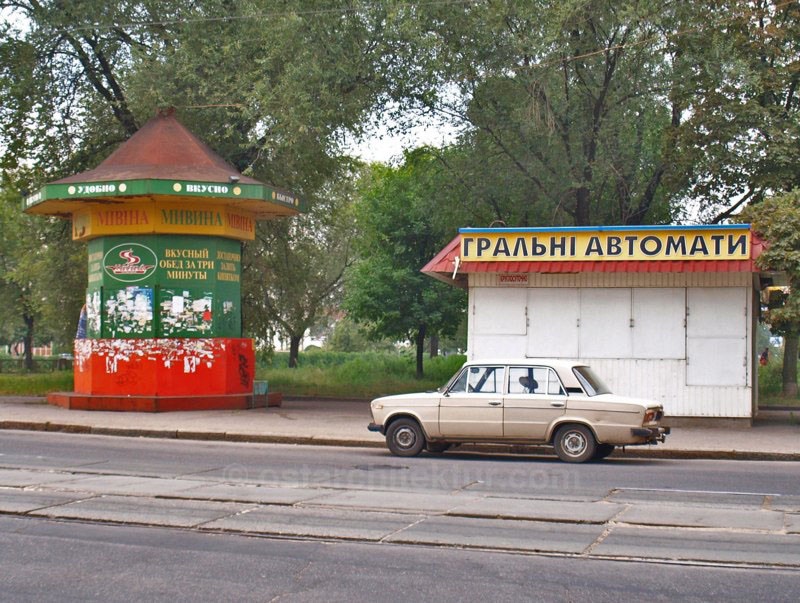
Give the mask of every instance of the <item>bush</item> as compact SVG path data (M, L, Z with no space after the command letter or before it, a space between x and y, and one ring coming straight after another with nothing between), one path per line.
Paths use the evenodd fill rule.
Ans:
M465 356L454 356L425 359L425 378L419 381L415 377L415 359L409 355L394 353L366 353L321 352L302 355L297 369L288 369L288 359L273 368L261 368L257 378L268 380L270 391L279 391L289 396L295 395L340 398L372 398L383 395L436 389L447 381L465 360Z
M760 395L780 395L782 392L782 370L783 360L782 356L774 355L770 359L767 365L758 367L758 387Z

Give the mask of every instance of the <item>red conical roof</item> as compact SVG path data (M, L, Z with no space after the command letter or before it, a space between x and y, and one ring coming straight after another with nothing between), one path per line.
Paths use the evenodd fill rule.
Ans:
M235 177L243 184L261 184L256 180L242 175L187 129L174 116L174 109L161 111L144 125L96 168L58 180L52 184L101 182L125 180L168 179L223 183L228 183L231 176Z

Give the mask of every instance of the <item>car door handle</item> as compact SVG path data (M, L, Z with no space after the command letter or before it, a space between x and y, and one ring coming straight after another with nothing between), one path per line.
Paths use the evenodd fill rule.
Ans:
M487 403L492 406L499 406L503 403L499 401L491 401Z
M565 407L565 403L563 402L551 402L550 404L552 407L561 408Z

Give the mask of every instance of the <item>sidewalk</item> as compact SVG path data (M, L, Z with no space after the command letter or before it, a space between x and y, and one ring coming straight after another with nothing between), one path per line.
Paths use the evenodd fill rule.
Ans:
M47 404L42 397L0 397L0 429L66 432L105 435L247 442L385 447L383 436L366 430L370 419L367 402L285 399L282 406L249 410L154 413L133 413L68 410ZM664 458L702 458L768 460L800 460L800 411L761 411L752 428L674 427L665 444L649 447L629 447L624 456L642 456Z

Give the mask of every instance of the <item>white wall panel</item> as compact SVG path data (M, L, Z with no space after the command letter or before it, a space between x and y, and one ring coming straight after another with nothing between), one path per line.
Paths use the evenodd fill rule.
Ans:
M555 357L578 358L578 338L579 292L573 288L554 288L552 289L529 289L528 300L528 315L529 321L527 355L533 357Z
M748 322L746 313L748 305L747 300L748 290L744 288L714 288L688 289L687 328L687 385L696 386L747 386L747 344Z
M527 337L523 335L518 336L508 335L477 334L471 337L471 342L468 357L471 360L489 358L506 358L510 359L517 358L525 358L526 352Z
M655 400L664 406L665 414L669 416L702 417L750 417L752 393L751 387L687 386L685 381L686 373L685 363L681 360L599 359L583 359L587 364L591 365L614 393L635 398Z
M580 290L579 357L608 358L630 358L632 353L631 302L631 288L592 288Z
M472 291L472 302L475 315L473 326L477 335L526 335L526 319L525 308L528 289L522 288L477 288Z
M645 359L657 358L672 359L682 359L686 357L686 338L685 334L686 314L686 290L682 288L638 288L633 290L633 357Z

